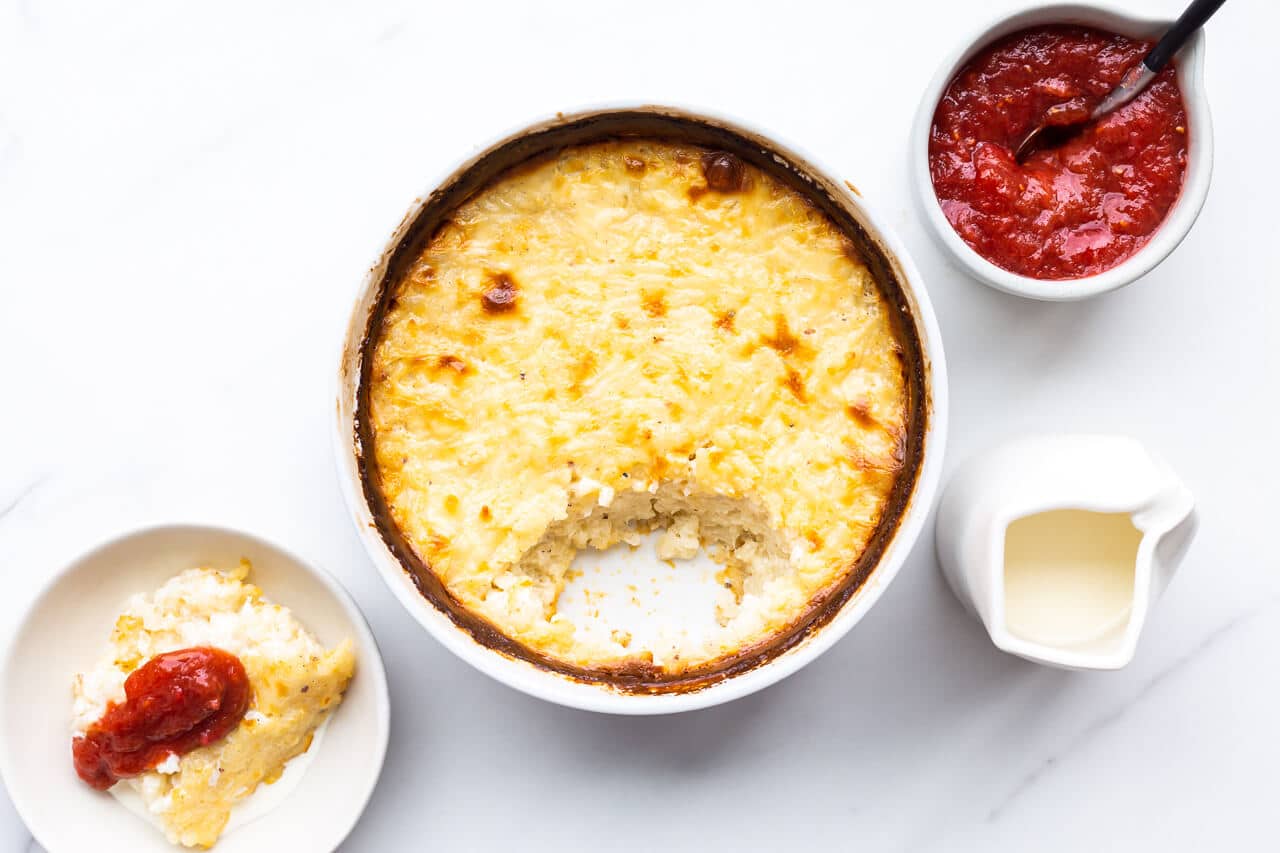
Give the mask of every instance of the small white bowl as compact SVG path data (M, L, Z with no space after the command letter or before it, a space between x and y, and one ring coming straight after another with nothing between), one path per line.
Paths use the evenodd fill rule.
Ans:
M929 135L937 105L956 72L978 52L1002 36L1030 27L1052 24L1075 24L1095 27L1133 37L1156 39L1173 24L1172 20L1134 16L1102 3L1041 4L994 21L978 30L942 62L923 95L913 125L909 151L918 204L936 239L959 265L980 281L1004 292L1044 301L1073 301L1095 296L1130 284L1152 270L1175 249L1191 229L1208 195L1213 161L1212 122L1203 83L1204 31L1196 32L1175 59L1178 79L1188 115L1188 163L1181 194L1150 241L1140 250L1115 267L1098 274L1074 280L1041 280L1013 273L988 261L964 242L945 217L935 195L928 162Z
M374 638L354 601L331 576L279 547L251 535L216 527L176 525L142 529L98 546L56 575L32 604L9 644L0 673L0 771L16 808L34 837L50 853L73 853L90 849L166 853L183 848L168 843L161 831L130 812L111 795L91 789L75 774L71 754L71 686L74 674L92 665L101 653L123 604L131 594L153 591L178 572L197 566L232 568L245 556L253 562L252 580L273 601L289 608L320 641L331 646L350 636L357 649L356 673L339 708L330 718L315 755L296 787L268 813L225 834L214 849L222 853L260 853L283 850L329 851L335 849L355 825L380 775L389 735L389 700L384 669Z

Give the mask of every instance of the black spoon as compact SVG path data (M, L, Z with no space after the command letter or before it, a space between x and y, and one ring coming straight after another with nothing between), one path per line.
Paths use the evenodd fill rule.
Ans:
M1035 150L1058 147L1091 123L1132 100L1159 74L1188 39L1224 4L1225 0L1194 0L1141 62L1126 73L1119 84L1087 115L1080 116L1078 107L1059 104L1047 109L1041 120L1022 140L1015 152L1016 161L1022 162Z

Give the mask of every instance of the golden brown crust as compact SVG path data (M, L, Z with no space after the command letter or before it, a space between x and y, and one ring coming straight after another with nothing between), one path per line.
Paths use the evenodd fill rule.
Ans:
M410 571L422 592L483 644L584 681L604 683L629 692L667 692L697 689L758 665L799 643L817 627L829 620L858 588L874 568L895 527L913 487L925 417L924 367L905 297L884 254L851 221L833 217L847 230L853 255L867 257L878 284L892 304L900 307L901 313L893 312L893 321L906 352L901 375L908 393L908 421L900 430L890 458L858 458L857 465L872 470L902 472L892 479L890 507L862 554L840 585L824 592L784 630L704 667L695 667L674 676L643 656L598 667L573 666L516 642L458 604L407 544L387 514L376 466L366 452L360 458L366 492L381 534ZM803 357L804 341L787 327L784 320L761 342L775 351L784 362ZM362 447L370 447L367 421L371 339L365 342L358 426ZM731 309L720 312L713 326L722 333L735 331L735 311ZM798 398L805 393L796 371L783 369L787 390ZM449 545L442 537L423 548L426 562ZM392 301L385 295L373 319L380 320ZM849 417L863 421L862 409L855 404L849 408ZM627 317L615 317L618 328L625 328ZM370 322L370 329L379 329L381 322ZM819 210L830 207L819 202ZM657 316L647 305L645 311Z

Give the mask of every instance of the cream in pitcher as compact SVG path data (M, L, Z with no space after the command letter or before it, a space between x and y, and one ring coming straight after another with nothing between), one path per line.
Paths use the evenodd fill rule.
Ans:
M1134 439L1103 435L1048 435L1015 440L970 460L956 473L940 504L937 525L937 547L942 567L957 596L979 615L998 648L1036 662L1077 669L1118 669L1131 661L1149 607L1163 591L1194 534L1196 518L1192 496L1169 468Z

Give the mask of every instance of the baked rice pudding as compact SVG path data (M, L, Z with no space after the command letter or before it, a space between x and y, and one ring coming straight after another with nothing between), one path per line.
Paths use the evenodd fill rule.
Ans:
M919 348L902 307L886 297L859 245L799 189L734 154L667 139L621 138L561 148L507 170L459 203L389 281L365 344L360 432L365 488L424 591L484 643L578 677L655 690L720 671L800 635L838 591L847 597L868 574L915 478L914 454L907 444L917 410ZM713 633L693 637L675 627L643 642L608 626L577 623L557 608L577 551L630 543L660 528L659 556L686 559L703 547L720 566Z
M114 625L107 648L93 667L75 676L73 683L73 746L98 736L97 728L111 715L127 709L134 717L102 740L108 749L120 748L144 758L169 739L184 737L185 715L192 713L192 678L141 697L130 691L131 680L166 657L209 651L233 657L248 683L247 710L224 735L187 743L181 754L172 751L160 762L128 776L102 778L95 787L109 789L127 804L127 788L135 792L145 812L175 845L206 848L214 846L239 808L251 808L250 800L282 777L288 764L310 750L317 730L340 704L355 667L354 647L350 638L328 650L286 608L268 600L257 586L247 581L251 565L246 560L234 569L192 568L174 576L153 593L132 595ZM106 773L107 759L91 751L84 766L76 748L77 772ZM197 710L191 728L198 729L227 699L226 695ZM208 672L195 677L208 682Z

